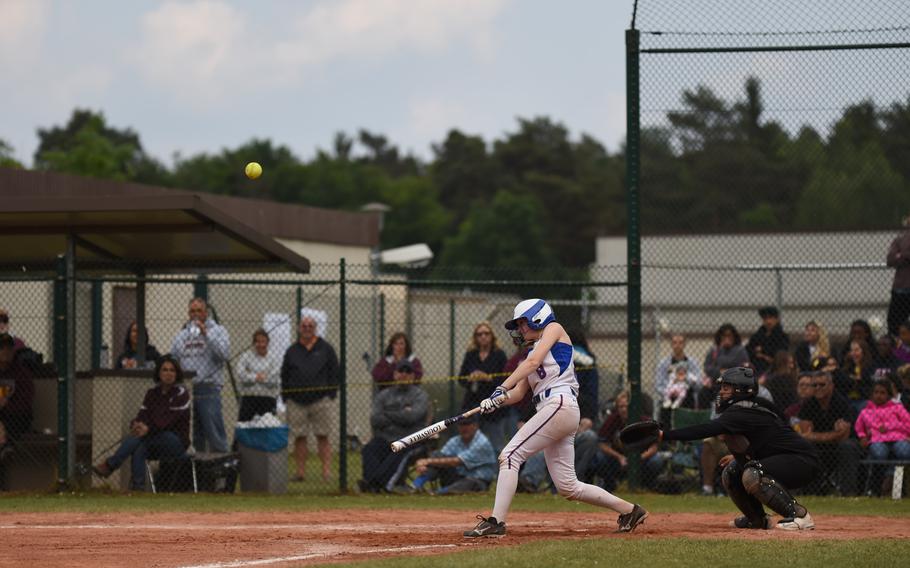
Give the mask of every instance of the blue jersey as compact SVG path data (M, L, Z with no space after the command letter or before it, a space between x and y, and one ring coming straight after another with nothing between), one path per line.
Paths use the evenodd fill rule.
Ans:
M571 344L556 342L546 354L540 366L528 376L529 385L534 395L539 394L547 389L562 386L572 388L577 392L578 386L573 360L573 349ZM539 341L533 345L536 350Z

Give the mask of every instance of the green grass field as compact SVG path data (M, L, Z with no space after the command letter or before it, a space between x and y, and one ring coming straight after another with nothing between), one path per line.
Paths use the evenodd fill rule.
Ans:
M94 492L83 493L0 495L0 512L17 512L72 511L76 512L161 511L217 512L230 511L308 511L332 509L445 509L484 512L492 506L493 494L440 497L420 495L414 496L380 495L284 495L160 494L125 494ZM816 515L876 515L902 517L910 516L910 499L898 500L871 498L805 497L800 500ZM669 496L647 493L631 494L620 492L620 495L640 503L651 511L668 513L679 512L735 513L735 508L727 498L709 498L692 495ZM518 494L512 508L518 511L576 511L580 505L550 494Z
M399 557L333 565L367 567L407 567L462 568L468 566L522 567L544 565L562 568L608 566L634 566L644 562L655 567L754 566L767 562L758 559L783 559L773 564L797 565L801 568L848 566L852 568L906 565L910 556L910 540L874 540L874 525L869 524L869 540L747 541L678 538L553 540L514 546L487 546L435 556ZM492 494L454 497L361 495L339 496L290 495L278 496L248 495L156 495L146 494L126 495L89 492L65 494L7 495L0 497L0 515L7 512L140 512L311 511L337 509L441 509L486 512L492 504ZM825 515L910 517L910 499L899 500L862 498L806 497L803 501L818 519ZM694 495L671 496L644 494L624 495L657 513L689 512L728 513L732 516L736 513L728 499L699 497ZM553 495L517 495L512 508L517 511L578 511L581 506Z

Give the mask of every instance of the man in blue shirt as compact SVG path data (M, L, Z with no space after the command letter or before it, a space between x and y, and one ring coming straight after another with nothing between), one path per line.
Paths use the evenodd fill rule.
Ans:
M422 489L428 481L439 479L441 487L435 493L439 495L486 491L492 481L496 476L498 467L497 458L489 439L479 429L479 417L475 415L458 423L459 435L451 437L441 450L432 457L421 459L416 462L416 470L419 476L413 482L415 489Z

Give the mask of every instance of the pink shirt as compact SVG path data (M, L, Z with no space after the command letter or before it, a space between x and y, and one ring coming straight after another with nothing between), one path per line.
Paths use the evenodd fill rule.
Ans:
M883 405L879 406L870 401L860 414L855 424L855 430L859 439L869 436L871 443L892 442L910 438L910 413L900 404L890 400Z

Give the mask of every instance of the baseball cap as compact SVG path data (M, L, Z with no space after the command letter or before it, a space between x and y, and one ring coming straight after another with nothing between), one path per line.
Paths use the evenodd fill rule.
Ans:
M4 334L0 334L0 347L15 347L15 341L11 335L7 333L2 333Z
M758 312L759 316L763 318L768 317L779 317L779 312L777 308L773 306L766 306L759 309Z

